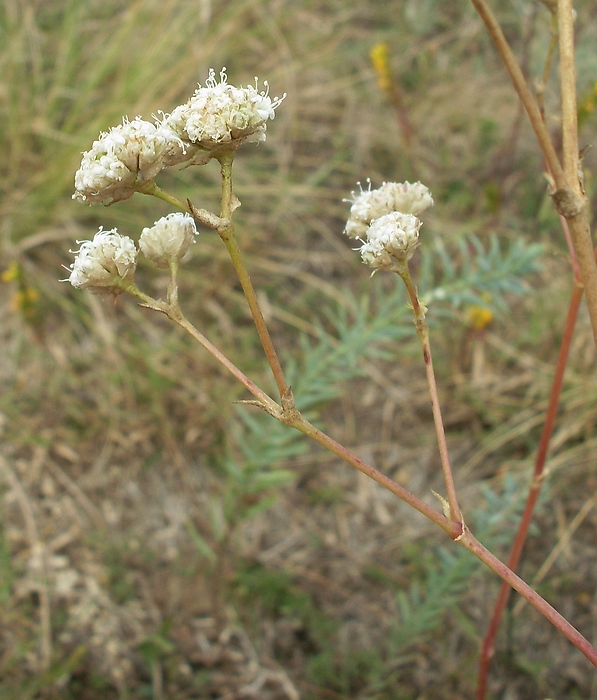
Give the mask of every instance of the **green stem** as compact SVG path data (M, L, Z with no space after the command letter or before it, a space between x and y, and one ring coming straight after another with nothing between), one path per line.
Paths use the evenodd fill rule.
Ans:
M190 208L189 205L184 203L172 195L158 187L155 181L151 180L138 188L137 191L143 194L150 195L162 200L171 205L183 211L192 215L193 213Z
M282 368L258 302L257 296L250 277L243 260L231 219L234 207L234 197L232 187L231 173L234 154L230 151L219 156L222 178L222 204L221 217L224 222L217 230L227 249L244 293L266 357L273 374L280 396L284 396L288 389Z
M170 306L178 307L178 276L179 262L178 258L172 258L169 265L170 271L170 279L167 291L167 301Z

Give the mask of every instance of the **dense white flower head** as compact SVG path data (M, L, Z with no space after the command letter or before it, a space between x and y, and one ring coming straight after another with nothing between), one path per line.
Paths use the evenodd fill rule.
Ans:
M160 268L168 268L171 261L182 258L194 241L197 230L193 218L187 214L181 213L172 213L156 221L153 227L143 229L139 242L140 250Z
M163 168L182 162L190 157L182 141L173 131L163 124L153 124L137 117L131 122L124 119L122 124L100 134L100 138L94 142L91 149L83 154L81 165L75 176L75 191L73 198L85 203L117 202L131 197L140 185L152 180Z
M419 231L422 222L415 215L398 212L391 212L376 219L372 222L367 231L367 239L360 249L361 257L364 263L377 270L396 270L400 263L404 263L410 259L419 243Z
M219 83L214 72L211 68L204 88L200 86L186 103L175 108L171 114L164 117L162 124L173 130L182 140L212 152L223 148L234 149L244 142L257 142L265 140L266 120L275 118L275 110L286 96L272 98L268 95L268 82L264 82L265 91L259 91L255 77L255 86L237 87L227 84L226 69L221 70ZM200 156L195 158L193 162L200 162ZM211 155L206 155L203 162L207 161Z
M417 216L433 204L433 199L428 189L420 182L412 183L406 182L402 183L384 182L380 188L372 190L370 180L368 188L364 191L359 182L360 194L353 193L352 204L348 221L344 232L351 238L365 238L368 228L372 221L391 212L400 212Z
M71 271L68 281L76 288L89 289L93 292L103 294L111 293L116 295L122 291L121 286L122 281L132 280L136 268L137 250L135 244L129 237L118 234L117 229L105 231L100 227L92 241L78 241L80 248L76 253L75 261L69 266Z

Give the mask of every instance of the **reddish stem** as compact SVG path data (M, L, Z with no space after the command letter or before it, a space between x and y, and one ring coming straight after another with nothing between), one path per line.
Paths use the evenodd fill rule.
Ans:
M544 425L538 449L533 476L525 507L508 562L508 566L512 571L516 571L526 539L543 482L543 473L549 444L553 431L562 384L575 324L583 294L583 290L576 278L570 302L564 331ZM486 696L488 675L495 642L502 615L512 590L509 584L503 581L488 630L482 646L479 667L479 675L476 700L483 700Z
M593 665L597 667L597 651L579 631L575 628L543 598L473 537L469 530L465 530L462 537L455 540L475 555L513 588L532 605L590 660Z

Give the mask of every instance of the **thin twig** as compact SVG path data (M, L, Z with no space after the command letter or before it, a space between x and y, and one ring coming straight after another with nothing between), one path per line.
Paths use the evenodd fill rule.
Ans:
M401 486L356 456L352 452L329 436L318 429L307 421L297 412L297 416L287 423L338 456L346 462L407 503L438 525L448 533L453 540L457 539L462 533L462 529L458 522L454 522L445 516L439 513Z
M558 0L559 65L562 121L563 168L569 185L579 195L584 195L579 180L579 156L577 106L576 87L576 72L574 54L573 8L571 0Z
M575 324L583 294L582 287L575 281L568 311L566 322L551 390L547 412L536 458L532 481L523 513L508 561L508 566L513 572L517 569L543 482L543 472L549 444L553 431L566 366ZM504 582L501 587L487 633L483 642L479 665L479 674L476 700L483 700L486 696L488 675L495 642L502 615L511 593L511 586Z
M521 579L474 538L468 529L465 529L463 536L456 541L476 556L514 589L549 621L590 660L593 665L597 667L597 651L579 631L575 628L559 613L533 589Z
M420 302L416 288L412 281L408 267L408 263L405 263L403 270L399 273L405 283L415 320L415 326L421 343L432 410L443 475L446 488L451 519L455 522L464 525L463 517L458 503L453 475L449 455L443 422L432 358L429 334L429 329L425 316L426 310Z
M479 14L511 78L513 84L526 111L538 141L553 177L557 189L565 189L568 183L547 129L536 101L526 82L525 78L499 24L485 0L470 0Z
M554 182L553 200L557 210L567 220L580 268L595 342L597 345L597 267L594 256L588 217L588 203L579 178L579 158L576 126L572 126L572 121L576 119L576 98L571 96L571 92L576 90L574 65L573 20L571 0L558 0L558 17L560 38L561 83L562 91L563 120L566 130L564 151L571 151L564 155L565 171L559 160L536 101L528 87L521 70L499 24L485 0L470 0L484 23L489 34L524 106Z

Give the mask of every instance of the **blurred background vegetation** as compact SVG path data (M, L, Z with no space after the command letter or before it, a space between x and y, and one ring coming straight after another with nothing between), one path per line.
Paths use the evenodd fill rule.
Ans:
M429 524L342 464L235 401L246 396L210 358L162 320L137 307L131 299L101 300L59 283L77 240L90 238L101 224L133 237L168 211L165 204L141 195L117 206L85 208L71 200L74 171L98 133L129 117L173 110L214 69L226 66L232 85L267 79L273 95L288 94L268 130L267 142L239 150L235 167L238 232L274 338L302 408L332 435L425 499L442 487L422 367L402 291L390 276L369 277L342 231L356 181L423 180L435 197L415 262L421 293L429 299L432 340L458 487L467 521L497 553L506 556L532 465L572 282L561 230L548 200L539 151L481 23L466 1L411 0L382 3L355 0L134 0L5 0L0 11L2 317L1 340L0 698L31 698L266 698L453 699L473 696L478 648L499 583L464 552L456 551ZM595 353L585 316L579 320L550 458L546 493L521 571L528 581L543 569L536 586L589 638L597 621L595 553ZM587 662L546 622L525 607L511 610L500 637L491 683L495 697L596 698L597 688ZM253 379L272 388L239 286L218 238L204 231L183 271L181 297L189 317ZM532 83L542 74L551 35L550 13L538 2L511 0L498 4L499 17ZM595 132L597 7L588 0L577 1L581 145L592 142ZM218 170L212 165L165 174L158 184L198 206L218 208ZM546 120L557 142L557 75L553 70L545 88ZM137 282L156 297L164 292L162 273L141 263ZM588 152L586 179L591 201L596 154Z

